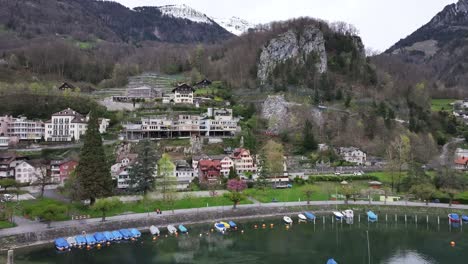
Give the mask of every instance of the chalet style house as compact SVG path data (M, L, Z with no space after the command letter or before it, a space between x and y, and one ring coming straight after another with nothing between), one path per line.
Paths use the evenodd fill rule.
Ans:
M342 147L338 149L339 156L340 155L341 156L343 160L348 161L346 162L354 163L357 165L365 165L367 158L367 157L366 153L357 148L353 147Z
M199 179L201 183L213 184L220 183L221 169L221 165L220 160L200 160L198 164L199 170Z
M193 86L196 89L203 88L211 85L212 83L213 82L207 79L203 79L203 80L197 83Z
M166 95L163 96L163 98L162 102L165 103L184 104L193 104L194 102L194 93L195 89L185 83L183 83L172 90L172 94Z
M65 82L63 84L58 87L58 90L62 91L69 90L73 91L77 88L76 87L69 83Z

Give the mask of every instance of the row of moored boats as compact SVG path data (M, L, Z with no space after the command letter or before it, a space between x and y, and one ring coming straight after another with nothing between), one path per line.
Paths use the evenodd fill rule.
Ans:
M340 211L333 211L334 216L337 221L341 221L345 220L348 223L352 223L354 218L354 211L350 209L346 209L348 210ZM298 214L298 222L315 221L316 217L313 213L309 212L306 212ZM369 222L375 222L378 220L378 216L373 212L372 211L368 211L367 213L367 217ZM285 216L284 215L283 220L286 224L292 224L293 220L289 216Z
M455 223L453 224L461 223L468 224L468 215L462 215L461 218L458 214L454 213L449 213L448 216L450 223Z
M93 234L86 234L84 231L82 235L73 236L66 238L58 238L53 241L57 250L62 251L68 250L74 247L79 247L77 248L85 247L89 248L95 246L101 247L101 245L108 244L112 242L123 240L133 240L137 238L141 237L141 232L134 228L129 229L122 229L118 230L101 232L97 232Z

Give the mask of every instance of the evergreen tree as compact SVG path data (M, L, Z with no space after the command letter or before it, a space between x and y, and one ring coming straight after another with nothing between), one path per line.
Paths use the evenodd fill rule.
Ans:
M259 167L258 174L258 178L256 183L256 187L262 190L266 188L267 184L268 184L267 179L270 175L270 170L268 164L268 162L266 162L266 156L264 151L262 151L259 156L258 167Z
M313 151L317 149L318 147L317 143L314 137L314 135L312 129L312 123L308 120L306 120L304 125L303 138L303 145L302 145L304 152Z
M149 191L153 190L157 164L157 154L154 145L151 141L147 140L142 140L138 145L138 157L135 163L129 171L130 184L132 191L137 192L142 192L146 195Z
M236 179L238 176L234 167L233 165L232 167L230 167L228 178L231 179Z
M107 164L101 136L98 127L98 119L94 111L92 111L90 117L86 133L84 137L84 143L80 153L80 162L76 169L77 180L79 189L78 192L79 198L83 200L89 199L91 204L95 204L96 198L104 197L112 195L113 185L109 165Z

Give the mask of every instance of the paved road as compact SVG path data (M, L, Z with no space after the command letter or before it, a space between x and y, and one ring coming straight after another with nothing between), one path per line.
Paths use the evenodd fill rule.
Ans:
M19 149L12 148L11 150L23 152L32 152L41 151L44 149L60 149L77 148L81 147L83 144L83 142L79 142L81 143L68 144L54 145L38 145L38 147L25 148ZM111 145L118 141L116 140L104 140L103 143L103 145Z
M0 230L0 236L5 236L39 231L50 230L45 223L26 221L21 221L17 227ZM179 215L200 213L207 212L217 212L227 210L232 210L232 206L218 206L216 207L211 207L173 210L175 212L167 211L163 212L163 214L170 214ZM82 226L84 230L88 224L98 223L101 219L99 218L92 218L94 219L78 220L72 220L52 223L52 228L77 227ZM302 206L306 206L308 202L281 202L277 203L265 203L255 204L239 205L238 208L270 207L271 208L288 206L286 207ZM428 207L433 208L450 208L448 204L432 203L428 205L424 203L399 201L385 204L389 206ZM108 222L119 221L144 219L148 217L148 213L139 213L137 214L131 214L114 216L105 218ZM343 201L310 201L311 206L343 205ZM369 205L368 201L357 201L355 202L349 201L350 208L353 205ZM452 209L461 209L468 210L468 205L452 205ZM384 205L384 202L372 202L372 205ZM149 214L154 214L153 212Z

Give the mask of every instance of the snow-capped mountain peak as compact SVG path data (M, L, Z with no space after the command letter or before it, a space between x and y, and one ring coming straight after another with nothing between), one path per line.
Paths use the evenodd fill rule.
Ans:
M161 6L157 8L162 12L163 15L170 16L177 18L180 18L189 20L194 22L199 23L213 24L212 20L209 17L202 13L184 4L180 5L171 5Z
M255 25L245 20L234 16L230 18L211 18L217 23L231 33L239 36L240 35L246 32L251 28L255 28Z

